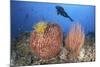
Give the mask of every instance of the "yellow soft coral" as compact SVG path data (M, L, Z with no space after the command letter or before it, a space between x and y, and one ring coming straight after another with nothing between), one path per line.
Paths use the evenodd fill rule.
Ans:
M44 33L45 30L47 26L47 23L40 21L42 22L37 23L34 28L37 33Z

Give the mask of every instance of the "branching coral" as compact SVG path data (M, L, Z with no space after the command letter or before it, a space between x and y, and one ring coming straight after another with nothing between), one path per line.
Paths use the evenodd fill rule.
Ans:
M62 33L59 25L55 24L50 24L48 23L46 27L42 29L45 31L41 31L36 32L38 31L33 31L30 38L30 47L31 47L33 52L39 57L42 59L46 60L47 59L53 58L53 57L57 56L58 52L59 53L62 41ZM38 29L34 29L37 30L39 29L39 31L40 29L39 26L41 27L41 24L40 22L40 25L37 27Z
M66 48L70 50L69 52L69 56L72 57L77 57L79 55L80 51L80 50L82 47L84 43L85 35L83 30L80 24L78 23L74 23L76 24L73 24L65 40L65 42Z

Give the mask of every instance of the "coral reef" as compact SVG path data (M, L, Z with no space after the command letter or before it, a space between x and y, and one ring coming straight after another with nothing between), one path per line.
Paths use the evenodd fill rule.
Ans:
M40 58L44 60L52 58L58 56L56 55L60 52L60 48L62 43L62 34L60 26L56 24L51 24L47 23L49 24L41 23L41 22L37 24L35 28L35 30L33 30L33 31L30 38L30 46L33 52Z
M80 24L79 23L75 24L74 23L69 31L68 35L66 36L65 43L62 42L63 38L62 36L62 32L60 26L58 24L54 24L46 23L47 24L40 22L42 23L37 23L32 32L24 32L20 33L18 39L12 38L11 41L11 60L10 65L13 67L20 66L35 65L52 64L68 63L85 62L90 62L95 61L95 35L94 37L95 32L91 33L87 33L89 34L85 36L84 32Z
M12 45L11 50L11 64L9 64L13 67L21 66L32 65L36 65L47 64L51 64L66 63L70 63L74 62L72 63L81 62L91 62L95 61L95 42L90 42L92 41L90 35L92 34L89 34L89 35L84 38L86 38L85 43L81 49L80 52L80 56L79 54L78 59L76 58L73 60L69 60L71 59L67 58L69 54L69 50L62 46L60 51L58 55L55 57L51 59L49 59L46 61L41 61L41 59L35 55L36 54L32 52L29 46L30 42L30 40L31 32L22 32L24 33L20 33L20 35L18 39L19 40L13 39L11 42L11 47ZM92 37L93 41L95 38L93 35Z
M68 58L72 59L73 58L77 58L79 56L80 50L84 44L85 35L83 30L80 24L78 23L74 23L76 24L72 24L70 31L69 31L67 36L65 40L65 45L68 50L69 50L69 55L68 53L69 57Z

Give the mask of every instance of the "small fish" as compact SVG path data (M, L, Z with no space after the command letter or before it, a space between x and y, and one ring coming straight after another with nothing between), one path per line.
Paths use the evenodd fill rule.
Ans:
M89 32L85 35L91 37L95 37L95 33L93 32Z
M29 14L27 13L25 16L25 20L29 18Z
M58 16L60 13L60 15L70 19L73 23L74 20L66 13L68 12L65 12L64 8L60 6L56 6Z

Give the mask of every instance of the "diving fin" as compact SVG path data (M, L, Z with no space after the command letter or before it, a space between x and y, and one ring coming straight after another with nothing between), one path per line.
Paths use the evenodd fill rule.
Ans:
M72 23L74 21L70 16L69 18L71 21Z

